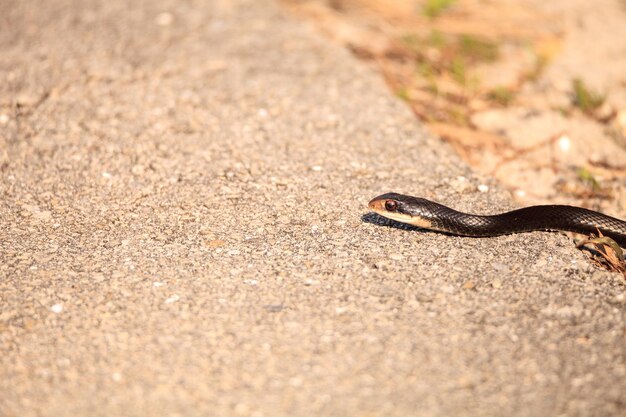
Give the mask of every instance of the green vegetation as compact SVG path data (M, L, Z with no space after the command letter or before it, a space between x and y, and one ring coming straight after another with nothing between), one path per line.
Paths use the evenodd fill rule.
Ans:
M430 18L435 18L442 14L445 10L452 6L457 0L426 0L422 10L424 15Z
M590 171L584 167L580 167L577 171L577 175L580 180L584 183L591 187L592 191L596 192L600 190L601 188L600 184Z
M452 76L456 82L464 86L467 84L467 73L465 64L463 60L459 58L454 58L450 65L450 71Z
M605 100L605 96L592 91L579 79L575 79L573 82L574 98L573 96L574 105L581 109L585 113L589 114L601 106Z
M428 61L424 61L419 63L416 70L416 74L424 79L428 83L427 90L436 95L439 91L437 83L437 77L438 73L436 68Z
M507 106L511 104L515 97L515 93L510 89L504 86L500 86L495 88L489 92L488 96L490 100L494 101L502 106Z
M401 41L409 48L413 51L419 53L420 51L422 42L418 36L414 34L408 34L401 37Z
M472 61L489 62L495 61L499 55L498 45L488 40L465 34L461 36L459 40L459 50L460 54Z
M446 40L445 36L440 31L434 30L430 32L429 40L429 44L434 47L439 48L443 48L441 47L445 46Z
M396 96L405 101L409 102L410 100L410 96L409 92L407 88L400 88L400 89L396 91Z
M406 34L400 38L403 44L415 53L415 75L428 83L427 90L435 94L439 92L438 79L443 76L449 76L457 83L466 89L474 89L479 87L479 80L471 75L470 69L474 64L482 62L491 62L497 60L499 56L499 45L493 41L468 34L448 35L434 29L426 36L413 33ZM503 105L509 104L513 97L512 92L503 90L495 90L492 99Z
M534 66L530 72L526 74L526 79L529 81L537 81L547 66L549 62L549 58L544 55L537 55Z
M419 63L416 70L419 75L425 78L429 79L433 78L437 75L437 71L435 67L429 62L428 61L424 61Z
M467 114L459 109L451 108L447 110L447 115L449 119L459 126L469 126L470 122Z
M432 47L440 49L446 46L446 39L442 33L438 31L432 31L428 37L421 37L413 33L407 34L400 38L403 43L408 47L415 52L419 53L423 52L423 48L428 47Z

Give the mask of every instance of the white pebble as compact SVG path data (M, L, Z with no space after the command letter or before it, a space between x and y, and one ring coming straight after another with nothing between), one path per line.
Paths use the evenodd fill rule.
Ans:
M571 146L571 139L566 135L562 135L558 140L558 145L560 149L564 152L568 152L570 150Z
M289 379L289 384L294 387L298 387L302 385L303 384L303 380L301 378L297 377L293 377Z
M63 306L61 303L57 303L53 305L52 305L50 309L53 313L58 314L62 312L63 310Z
M152 285L157 288L161 287L165 285L165 283L161 282L153 282L153 284Z
M311 167L312 170L318 172L322 171L323 168L321 166L317 165Z
M173 16L171 13L163 12L158 15L156 19L156 23L160 26L169 26L173 21Z
M9 116L5 114L0 114L0 125L4 125L8 123L9 121Z
M165 300L165 304L171 304L178 301L180 298L181 297L177 294L174 294Z
M485 184L481 184L477 187L480 192L485 192L489 191L489 186Z

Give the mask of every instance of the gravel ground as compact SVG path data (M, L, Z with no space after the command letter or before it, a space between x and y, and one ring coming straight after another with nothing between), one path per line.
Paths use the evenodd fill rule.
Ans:
M622 415L626 406L625 289L622 277L594 269L565 235L537 233L489 239L460 238L400 228L367 213L366 202L373 196L390 190L420 195L481 213L511 207L510 197L468 170L440 141L428 135L369 69L285 15L272 2L245 0L123 2L70 0L53 2L0 0L0 401L0 416L150 415L155 416L450 416Z

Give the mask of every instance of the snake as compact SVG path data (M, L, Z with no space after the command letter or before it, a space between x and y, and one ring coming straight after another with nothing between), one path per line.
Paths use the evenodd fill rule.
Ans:
M428 199L395 193L386 193L372 199L368 206L372 211L386 218L421 228L455 235L475 237L488 237L534 231L564 231L596 236L600 235L611 238L621 246L626 248L626 222L599 212L580 207L564 205L539 205L526 207L494 215L478 215L461 212Z

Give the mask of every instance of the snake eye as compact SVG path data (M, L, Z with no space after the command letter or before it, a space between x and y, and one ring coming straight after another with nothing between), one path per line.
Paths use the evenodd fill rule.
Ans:
M388 211L392 212L396 211L397 207L397 203L396 202L392 200L389 200L385 202L385 209Z

